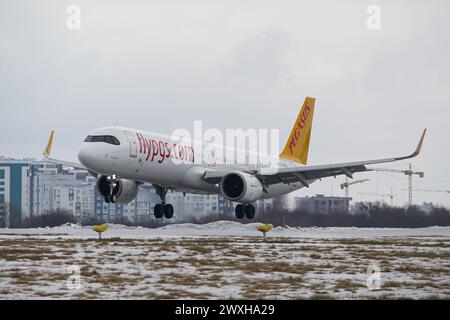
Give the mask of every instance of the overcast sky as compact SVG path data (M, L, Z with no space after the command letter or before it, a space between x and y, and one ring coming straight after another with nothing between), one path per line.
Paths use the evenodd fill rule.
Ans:
M317 97L310 152L309 164L320 164L403 155L412 152L424 126L429 129L421 156L412 161L416 169L425 171L425 179L414 178L415 187L423 189L450 189L450 58L450 1L304 1L94 1L46 1L0 0L0 154L13 157L40 157L51 128L56 130L53 156L74 161L81 141L94 128L116 124L170 134L176 128L192 129L194 120L202 120L205 128L275 128L280 130L280 143L284 145L305 96ZM371 178L370 182L355 187L350 191L356 200L373 200L377 197L356 195L357 192L389 193L391 186L397 195L396 204L404 204L407 200L407 176L388 173L361 173L358 178ZM337 178L316 183L308 190L298 191L299 196L320 193L343 195L338 185L345 179ZM381 10L381 30L367 29L367 6L377 4ZM65 11L71 4L81 8L81 30L69 30L66 25L69 16ZM432 201L450 206L450 195L435 193L415 193L415 202ZM406 168L407 163L400 163L390 167Z

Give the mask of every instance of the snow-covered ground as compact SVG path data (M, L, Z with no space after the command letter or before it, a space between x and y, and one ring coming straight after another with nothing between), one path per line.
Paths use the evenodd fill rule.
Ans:
M135 239L139 239L165 237L193 237L204 236L217 237L240 236L258 236L261 234L255 229L260 223L243 224L233 221L219 221L201 225L188 223L180 224L174 224L154 229L139 227L129 227L122 225L109 224L109 228L106 234L107 237L117 237ZM414 236L439 236L450 237L450 227L407 228L356 228L334 227L324 228L314 227L306 228L276 227L269 234L275 237L325 238L366 238L391 236L395 237ZM92 231L92 227L87 226L83 227L75 224L67 224L62 226L50 228L10 229L0 229L0 238L6 235L59 235L72 238L90 238L96 235Z
M203 225L176 224L154 229L113 225L104 233L102 242L91 228L69 225L53 228L15 229L0 229L0 299L27 298L79 299L126 298L150 299L205 298L269 298L282 299L315 298L363 299L372 298L450 298L450 227L435 227L416 229L356 228L274 228L267 236L267 241L263 243L261 234L256 230L257 223L243 225L237 222L221 221Z

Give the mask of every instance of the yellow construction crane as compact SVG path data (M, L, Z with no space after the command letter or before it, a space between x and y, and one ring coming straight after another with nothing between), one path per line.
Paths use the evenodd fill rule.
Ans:
M412 169L412 165L410 162L408 170L403 170L384 168L371 168L370 171L387 172L399 173L404 174L408 176L408 205L412 207L412 194L413 190L412 185L412 177L413 175L417 175L421 178L425 177L424 176L424 172L422 171L413 171Z
M348 181L348 177L346 177L346 181L344 183L340 184L340 188L343 189L345 189L345 197L349 197L349 188L347 188L351 185L359 183L363 183L367 181L369 181L369 179L362 179L350 181Z

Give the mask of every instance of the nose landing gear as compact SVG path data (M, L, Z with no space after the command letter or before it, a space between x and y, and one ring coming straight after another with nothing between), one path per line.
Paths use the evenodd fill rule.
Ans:
M245 204L247 205L242 204L238 204L235 209L235 214L237 219L242 219L245 217L247 217L249 219L253 219L255 215L255 209L254 205L250 204Z
M156 219L162 218L163 216L168 219L172 218L174 213L174 209L172 205L171 204L167 204L165 203L165 199L168 189L160 186L154 186L157 194L159 195L161 199L161 203L160 204L156 204L154 208L154 214Z

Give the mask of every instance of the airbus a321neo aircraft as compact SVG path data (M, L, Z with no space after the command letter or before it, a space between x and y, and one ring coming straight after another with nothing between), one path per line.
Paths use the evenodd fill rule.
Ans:
M214 152L208 151L208 143L192 141L180 143L174 137L145 131L121 127L108 127L96 129L88 135L80 147L78 158L81 164L62 161L50 157L54 131L52 131L44 155L47 160L77 168L84 168L97 177L96 188L107 203L128 203L136 197L139 185L144 182L151 183L160 197L161 203L154 206L154 214L156 218L172 218L174 211L173 206L165 202L167 190L172 190L186 193L209 194L222 194L225 198L238 203L235 207L235 214L238 219L246 217L252 219L255 215L254 201L279 196L310 185L318 179L343 175L352 178L354 173L370 170L366 165L384 163L407 159L417 156L420 152L426 131L425 128L415 151L408 156L334 164L306 166L315 104L315 98L306 97L284 148L278 157L258 155L257 161L248 162L248 151L238 149L228 150L217 145ZM270 158L276 165L268 165Z

